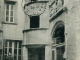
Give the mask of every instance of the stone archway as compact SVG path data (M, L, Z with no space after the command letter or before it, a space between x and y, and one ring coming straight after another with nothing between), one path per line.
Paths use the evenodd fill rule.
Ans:
M52 58L53 56L52 60L65 60L64 56L65 50L65 34L64 36L65 28L64 23L62 21L58 21L54 26L53 30L51 31L53 31L52 34L52 42L53 40L52 49Z

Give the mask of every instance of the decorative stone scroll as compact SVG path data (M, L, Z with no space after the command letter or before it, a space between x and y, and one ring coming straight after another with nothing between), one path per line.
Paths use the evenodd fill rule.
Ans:
M63 7L64 1L65 0L56 0L53 2L54 3L50 5L50 17L56 13L59 9Z
M30 2L26 4L24 4L24 11L26 15L33 16L39 15L43 14L45 10L47 5L47 1L38 1L34 2Z

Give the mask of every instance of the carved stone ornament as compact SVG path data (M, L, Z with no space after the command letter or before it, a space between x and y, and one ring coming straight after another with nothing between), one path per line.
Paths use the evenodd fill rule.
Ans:
M39 15L43 14L46 9L47 3L43 1L39 1L35 2L31 2L26 4L24 4L24 11L26 15L33 16Z

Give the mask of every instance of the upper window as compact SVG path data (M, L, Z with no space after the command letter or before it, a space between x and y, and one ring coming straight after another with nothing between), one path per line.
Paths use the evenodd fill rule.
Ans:
M6 4L6 22L11 23L15 22L14 21L14 7L13 9L14 5L12 4Z
M39 28L39 16L31 16L30 19L30 28Z

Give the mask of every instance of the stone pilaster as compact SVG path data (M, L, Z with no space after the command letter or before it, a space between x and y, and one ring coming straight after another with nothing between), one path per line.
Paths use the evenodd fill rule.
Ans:
M51 46L45 46L45 60L52 60L52 53Z
M23 56L22 60L28 60L28 48L25 46L21 47L23 48L22 52L23 54Z

